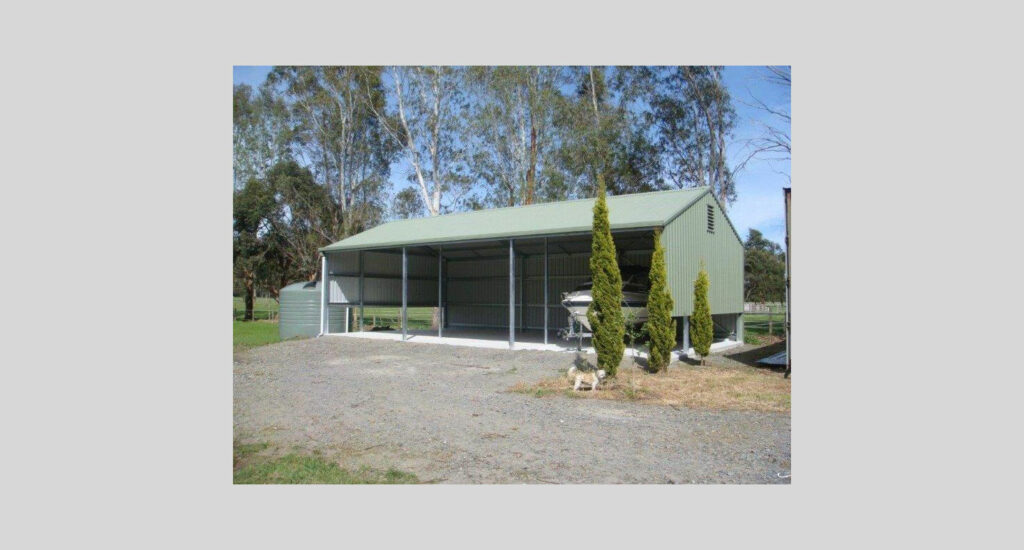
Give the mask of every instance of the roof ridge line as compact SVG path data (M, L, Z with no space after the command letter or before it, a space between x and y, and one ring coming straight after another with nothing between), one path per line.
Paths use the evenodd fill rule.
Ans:
M408 218L388 221L374 227L374 228L393 223L413 221L418 220L435 219L446 217L510 209L519 209L563 203L584 201L589 200L595 200L596 196L587 198L582 198L531 204L527 205L508 206L475 210L456 212L434 216L429 216L414 218ZM605 198L616 198L652 194L700 190L709 186L696 186L685 188L659 190L608 196Z

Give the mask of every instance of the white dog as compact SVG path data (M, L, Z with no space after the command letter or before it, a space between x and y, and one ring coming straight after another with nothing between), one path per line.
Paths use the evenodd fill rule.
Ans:
M583 384L589 385L591 390L595 390L601 381L606 377L606 373L603 369L595 371L585 371L579 370L576 366L572 366L567 373L567 378L574 383L573 390L578 391Z

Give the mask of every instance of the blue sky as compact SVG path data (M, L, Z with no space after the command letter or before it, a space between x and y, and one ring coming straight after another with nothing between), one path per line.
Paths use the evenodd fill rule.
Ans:
M736 176L737 200L729 207L728 214L741 237L745 240L749 228L759 229L768 238L783 245L785 226L782 188L789 185L790 161L776 162L753 161ZM764 69L760 67L733 66L725 69L723 79L733 98L737 116L734 134L727 150L729 162L734 165L744 158L744 141L760 133L759 123L770 121L765 113L746 104L752 104L751 94L772 107L783 107L787 112L791 109L789 93L763 82ZM233 83L260 86L271 67L252 66L234 66ZM409 185L400 175L406 172L399 164L392 168L392 182L397 190Z

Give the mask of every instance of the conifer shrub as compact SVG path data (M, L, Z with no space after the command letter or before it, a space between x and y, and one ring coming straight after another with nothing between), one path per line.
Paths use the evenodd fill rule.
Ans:
M649 370L656 372L666 369L671 359L671 352L676 344L676 322L671 316L674 303L667 285L667 273L664 249L661 243L660 231L656 231L654 238L654 251L652 256L649 276L650 286L647 305L649 316L645 327L649 338Z
M622 359L625 348L624 338L625 330L622 308L622 280L618 265L615 246L612 238L603 177L599 175L597 199L593 209L592 242L592 254L590 260L593 299L587 311L587 315L593 334L592 340L598 356L598 367L605 370L609 377L614 377Z
M707 272L702 262L699 272L694 284L694 300L693 311L690 322L690 337L694 350L701 358L701 365L706 364L705 358L710 352L710 348L713 338L713 325L708 298L709 280Z

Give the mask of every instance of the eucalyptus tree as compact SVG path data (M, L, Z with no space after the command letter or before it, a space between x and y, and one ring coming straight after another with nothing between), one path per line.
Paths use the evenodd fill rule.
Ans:
M391 212L391 217L398 219L406 219L422 217L425 210L423 202L419 194L415 188L411 187L407 187L396 193L392 201Z
M268 83L280 91L290 109L293 122L293 146L305 164L311 167L315 180L326 188L331 205L329 223L320 229L323 240L330 242L373 226L383 218L390 165L396 154L396 149L382 129L374 112L385 105L386 99L381 77L382 70L376 67L320 66L277 66L268 75Z
M464 88L466 69L459 67L436 66L432 67L391 67L387 73L391 83L389 94L395 106L388 108L384 103L370 102L371 108L382 130L402 152L411 167L410 179L417 190L429 215L434 216L446 211L456 210L471 191L473 180L468 171L467 154L464 145L468 102ZM373 97L375 90L367 89L368 96Z
M233 185L236 190L241 189L250 179L262 179L277 161L290 158L290 127L287 110L283 101L266 85L254 90L249 84L234 85L233 95Z
M620 82L619 72L621 68L606 69L601 67L573 67L566 70L567 79L566 86L573 89L573 93L563 95L557 120L562 136L559 159L564 175L565 198L593 196L600 176L606 183L608 191L614 194L634 193L661 189L659 151L645 130L646 122L641 115L642 110L633 104L634 96L627 87Z
M721 67L682 67L681 71L688 85L686 90L704 123L703 129L697 124L699 137L702 133L707 145L707 163L703 166L697 166L698 176L706 174L705 180L711 188L724 209L736 198L734 182L726 161L726 136L730 135L734 124L735 112L732 106L729 92L721 81Z
M559 92L557 87L561 69L557 67L519 66L473 67L468 70L472 102L468 145L473 151L471 163L473 175L485 182L487 203L499 206L512 206L530 204L547 194L544 183L551 181L552 159L557 147L557 135L554 128Z
M728 90L721 81L721 67L683 67L646 68L633 72L633 76L641 82L649 109L645 115L656 135L656 139L666 178L676 187L710 186L724 208L736 199L735 183L726 159L726 140L731 134L736 116Z
M594 196L600 178L607 182L606 174L610 157L609 146L617 133L618 119L605 84L603 67L571 67L566 70L566 87L571 87L574 92L561 97L558 121L562 136L559 158L565 177L567 198Z

